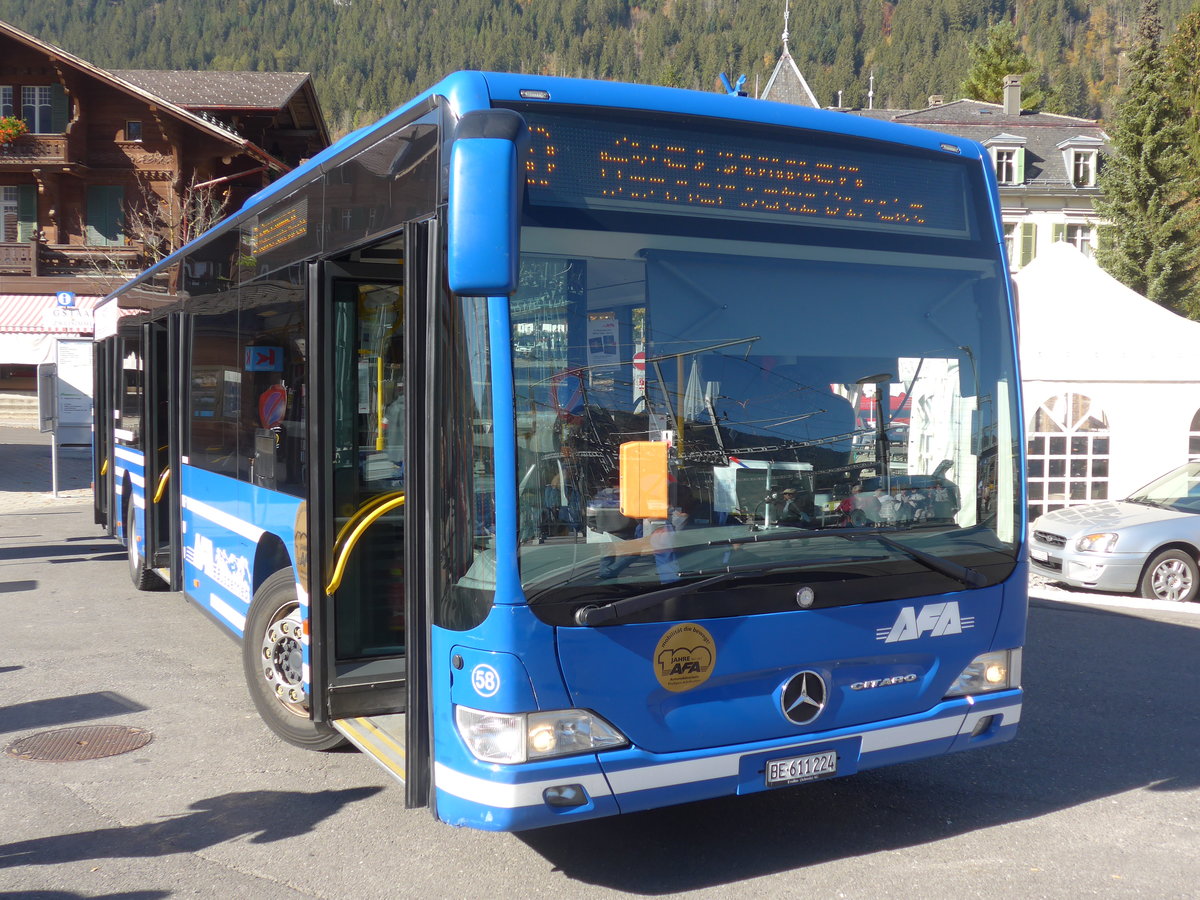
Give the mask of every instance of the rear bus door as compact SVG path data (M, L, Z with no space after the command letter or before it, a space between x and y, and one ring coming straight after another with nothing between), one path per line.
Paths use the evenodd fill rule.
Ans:
M145 454L145 558L147 567L152 568L174 591L182 587L180 546L179 477L180 452L178 416L181 376L180 360L182 315L175 313L145 325L145 419L143 431L143 446Z

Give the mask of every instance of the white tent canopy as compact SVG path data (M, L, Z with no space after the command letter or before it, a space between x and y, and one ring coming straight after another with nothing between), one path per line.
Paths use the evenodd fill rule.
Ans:
M1059 241L1012 277L1018 288L1022 373L1023 381L1168 382L1200 382L1200 323L1185 319L1119 283L1070 244Z

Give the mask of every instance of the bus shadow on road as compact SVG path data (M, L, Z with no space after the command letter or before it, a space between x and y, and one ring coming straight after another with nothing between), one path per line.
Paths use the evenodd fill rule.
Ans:
M1025 706L1017 740L999 747L916 762L799 787L539 830L518 835L527 845L572 879L638 894L674 893L731 883L851 857L911 847L978 830L1018 822L1132 790L1181 791L1200 788L1200 723L1195 699L1200 693L1200 668L1196 667L1197 628L1069 604L1033 601L1024 661Z
M165 856L196 852L234 839L247 839L252 843L269 843L308 833L320 822L348 805L368 798L381 791L383 787L364 787L340 790L307 792L297 791L253 791L228 793L198 801L186 813L160 821L64 834L0 844L0 870L23 865L52 865L87 860Z
M0 733L13 732L57 726L144 711L148 708L119 694L109 691L103 691L69 696L61 696L0 707L3 717L0 721Z

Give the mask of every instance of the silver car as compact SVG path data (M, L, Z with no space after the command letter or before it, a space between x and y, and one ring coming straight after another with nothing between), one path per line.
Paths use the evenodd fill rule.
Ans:
M1200 463L1191 462L1166 474L1124 500L1060 509L1041 516L1033 522L1030 558L1032 571L1052 580L1097 591L1136 592L1145 598L1187 602L1195 600L1200 589L1200 574L1197 563L1200 553Z

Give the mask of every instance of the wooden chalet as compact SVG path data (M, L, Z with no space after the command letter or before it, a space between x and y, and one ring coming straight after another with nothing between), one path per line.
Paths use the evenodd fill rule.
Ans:
M331 143L312 84L307 73L108 71L0 21L0 116L23 119L28 133L0 145L0 366L38 362L41 352L30 339L60 332L83 333L92 304L147 264L165 247L147 248L144 232L131 234L132 210L157 203L174 221L189 192L211 187L229 213L254 193Z

